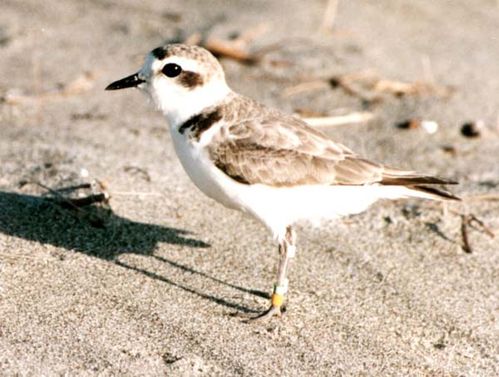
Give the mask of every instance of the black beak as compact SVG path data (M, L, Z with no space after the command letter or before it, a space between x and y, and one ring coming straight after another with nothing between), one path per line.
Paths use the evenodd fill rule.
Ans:
M136 87L145 81L140 78L139 79L138 73L136 73L132 75L116 81L108 85L105 89L106 90L115 90L133 87Z

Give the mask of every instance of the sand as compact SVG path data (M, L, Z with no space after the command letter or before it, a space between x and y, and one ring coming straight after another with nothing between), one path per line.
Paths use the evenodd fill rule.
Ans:
M481 195L493 195L499 191L499 96L499 7L495 1L341 1L332 34L320 30L326 1L55 1L3 0L0 13L0 289L0 374L7 376L103 375L230 376L495 376L499 375L498 292L499 243L479 227L467 229L472 253L463 252L460 213L472 213L498 234L499 230L499 201L469 199ZM138 91L104 92L106 84L137 71L146 52L164 42L200 31L223 39L263 24L269 29L249 45L254 50L277 43L258 65L245 65L223 58L229 84L240 92L289 112L300 109L322 114L368 110L376 116L370 123L326 128L328 134L371 159L460 180L453 191L467 199L461 204L442 204L415 200L375 204L368 212L320 227L298 225L298 253L290 274L290 300L285 317L263 324L242 321L266 308L277 261L277 248L263 226L204 197L187 178L174 154L166 123ZM286 90L302 82L366 70L390 80L431 82L454 89L449 98L427 95L383 96L381 102L369 105L339 88L323 88L285 96ZM47 192L33 181L54 188L95 180L104 181L111 196L110 209L91 208L93 215L105 219L101 227L47 199ZM438 132L429 135L424 129L398 129L395 124L417 118L438 122ZM484 125L479 138L466 138L459 133L462 123L482 120Z

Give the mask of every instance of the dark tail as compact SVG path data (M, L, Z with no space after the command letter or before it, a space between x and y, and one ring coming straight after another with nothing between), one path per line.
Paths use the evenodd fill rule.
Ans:
M428 194L435 199L457 200L461 200L460 198L445 190L427 185L441 185L456 184L459 182L443 178L425 175L419 175L414 172L401 171L396 169L384 168L386 169L383 173L383 177L380 183L384 185L406 186L410 189Z
M433 187L424 186L418 185L414 185L416 186L409 186L410 189L417 191L423 192L431 195L435 197L435 199L440 198L438 199L453 200L459 201L462 199L458 197L447 191Z

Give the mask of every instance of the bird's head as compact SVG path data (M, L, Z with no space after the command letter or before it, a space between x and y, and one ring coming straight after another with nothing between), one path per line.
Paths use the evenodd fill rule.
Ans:
M176 127L206 108L214 105L223 100L231 91L227 85L222 67L215 57L208 51L201 47L178 44L170 44L165 46L154 49L147 55L143 66L137 73L116 81L107 86L105 90L115 90L136 87L148 94L159 109L164 113L172 127Z

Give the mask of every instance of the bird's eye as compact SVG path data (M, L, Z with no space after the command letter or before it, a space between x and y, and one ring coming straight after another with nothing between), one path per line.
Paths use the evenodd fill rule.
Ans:
M169 63L164 66L162 70L162 73L169 77L175 77L179 75L182 71L182 68L178 65L174 63Z

